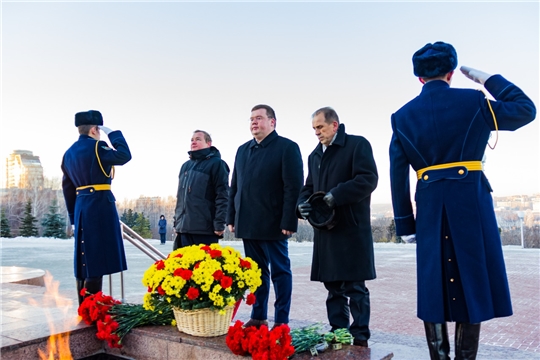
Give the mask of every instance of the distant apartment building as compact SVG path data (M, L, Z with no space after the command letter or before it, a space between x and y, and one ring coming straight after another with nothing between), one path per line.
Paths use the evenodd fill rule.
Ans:
M41 164L39 156L35 156L32 151L24 150L14 150L6 159L6 171L5 188L43 188L44 183L43 168Z

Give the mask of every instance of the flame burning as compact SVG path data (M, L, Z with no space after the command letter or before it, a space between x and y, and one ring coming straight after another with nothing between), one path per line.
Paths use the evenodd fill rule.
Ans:
M43 301L40 305L34 299L29 299L30 303L35 306L43 308L48 321L51 336L48 339L46 352L38 349L39 360L72 360L73 358L70 350L69 341L69 332L76 323L73 316L67 316L68 312L72 309L73 300L61 296L58 291L59 285L59 281L53 281L52 275L47 271L44 277L46 290L43 297ZM52 316L50 308L56 308L61 310L63 316L56 315L56 319ZM64 320L60 322L54 320L60 320L60 319Z

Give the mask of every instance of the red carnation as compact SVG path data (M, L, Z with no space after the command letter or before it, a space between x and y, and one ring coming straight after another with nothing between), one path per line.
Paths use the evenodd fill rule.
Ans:
M163 260L160 260L155 263L156 265L157 270L161 270L165 268L165 264Z
M222 256L222 252L219 250L210 250L209 255L210 253L211 258L214 259L219 257Z
M186 296L187 294L188 299L192 300L196 299L199 295L199 290L197 288L191 287L188 290Z
M80 296L85 296L87 291L87 290L86 288L82 288L80 291Z
M240 265L243 269L244 268L250 269L251 267L251 263L248 261L241 259L240 260Z
M255 304L256 300L256 296L252 293L251 293L247 295L246 302L247 305L251 305Z
M211 249L210 246L206 245L204 247L203 245L200 249L208 253Z
M212 277L213 276L215 280L220 281L224 275L225 274L221 271L223 270L217 270L213 273Z
M224 275L221 279L220 282L221 287L225 289L229 288L232 284L233 283L233 279L231 277L227 276Z
M176 269L173 274L174 276L178 276L182 277L186 281L191 279L193 273L191 270L187 269L179 268L180 269Z

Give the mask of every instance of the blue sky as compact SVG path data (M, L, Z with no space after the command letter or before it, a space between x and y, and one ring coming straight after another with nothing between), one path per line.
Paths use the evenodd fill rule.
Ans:
M311 114L320 107L333 106L348 132L365 136L372 144L380 175L379 187L373 195L373 203L390 203L388 147L391 135L390 115L419 92L422 86L412 73L411 55L426 43L441 40L451 43L457 48L459 65L467 65L493 74L498 73L517 84L539 105L539 2L345 2L341 3L299 2L216 2L212 3L174 2L16 2L2 1L2 74L0 156L4 157L14 149L28 149L40 156L47 176L61 177L60 164L63 153L78 137L73 121L75 112L93 109L103 112L106 126L122 130L132 151L133 161L117 170L113 188L118 200L128 197L175 195L179 168L186 159L192 130L200 129L210 132L223 158L233 168L236 148L251 138L248 119L253 105L265 102L276 109L278 133L295 141L300 145L304 162L317 143L311 127ZM486 173L497 195L540 192L539 124L535 122L514 133L500 133L496 150L487 150ZM481 88L460 74L456 74L453 87Z

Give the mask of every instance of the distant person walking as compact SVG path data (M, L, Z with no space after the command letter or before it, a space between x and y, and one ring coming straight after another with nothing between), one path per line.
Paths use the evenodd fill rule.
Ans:
M338 115L331 107L318 109L312 116L312 126L316 135L320 142L309 156L308 161L309 173L298 200L298 214L307 219L315 210L307 201L314 193L321 192L325 193L323 200L328 209L335 211L335 224L331 227L314 227L314 244L311 273L311 280L323 282L328 292L326 303L328 319L333 331L342 328L349 329L354 338L354 345L367 347L370 336L369 324L370 318L370 302L369 291L364 282L376 278L370 211L371 194L377 186L378 180L377 170L370 143L364 137L346 134L344 124L340 124ZM352 314L352 324L349 323Z
M167 226L167 222L164 215L161 215L158 224L159 229L158 231L160 235L160 243L161 245L165 245L166 241Z
M297 231L298 221L295 214L296 203L303 180L303 163L298 145L289 139L279 136L275 130L277 120L273 109L267 105L258 105L252 108L249 123L253 138L239 147L236 155L231 184L227 221L230 231L243 240L246 257L252 258L262 270L262 286L255 292L256 302L253 306L251 317L244 327L267 325L268 302L271 278L276 296L274 326L288 323L291 303L292 287L292 275L288 250L288 238Z
M482 92L470 89L456 89L450 87L457 63L457 55L453 46L442 41L423 46L412 57L414 73L423 85L421 93L391 116L393 134L390 146L390 170L393 205L397 235L411 237L415 234L417 246L417 269L418 317L423 320L431 359L449 359L449 345L446 322L456 322L455 345L456 359L475 359L477 354L481 322L494 318L512 315L512 307L499 233L494 211L490 185L483 171L482 159L492 131L505 130L513 131L533 121L536 111L534 104L519 88L499 75L491 75L462 65L461 71L466 77L484 86L497 101L487 100ZM416 217L413 211L409 186L409 171L411 166L416 171L418 179L416 187Z
M174 227L177 234L172 250L182 247L201 243L206 244L217 243L225 231L228 196L229 167L221 158L219 150L213 146L210 134L202 130L195 130L192 136L189 154L189 160L184 163L180 170L174 221Z
M127 144L121 132L112 130L103 126L103 118L99 111L92 110L75 114L75 125L78 129L80 135L78 140L64 154L61 167L63 172L62 188L71 224L74 226L75 248L74 266L80 305L83 299L80 295L80 290L85 287L89 293L96 293L102 290L102 276L127 270L127 266L118 214L115 204L115 198L111 191L111 183L114 176L114 166L126 164L131 158L131 154ZM106 142L100 140L100 130L106 133L114 149L109 147Z

